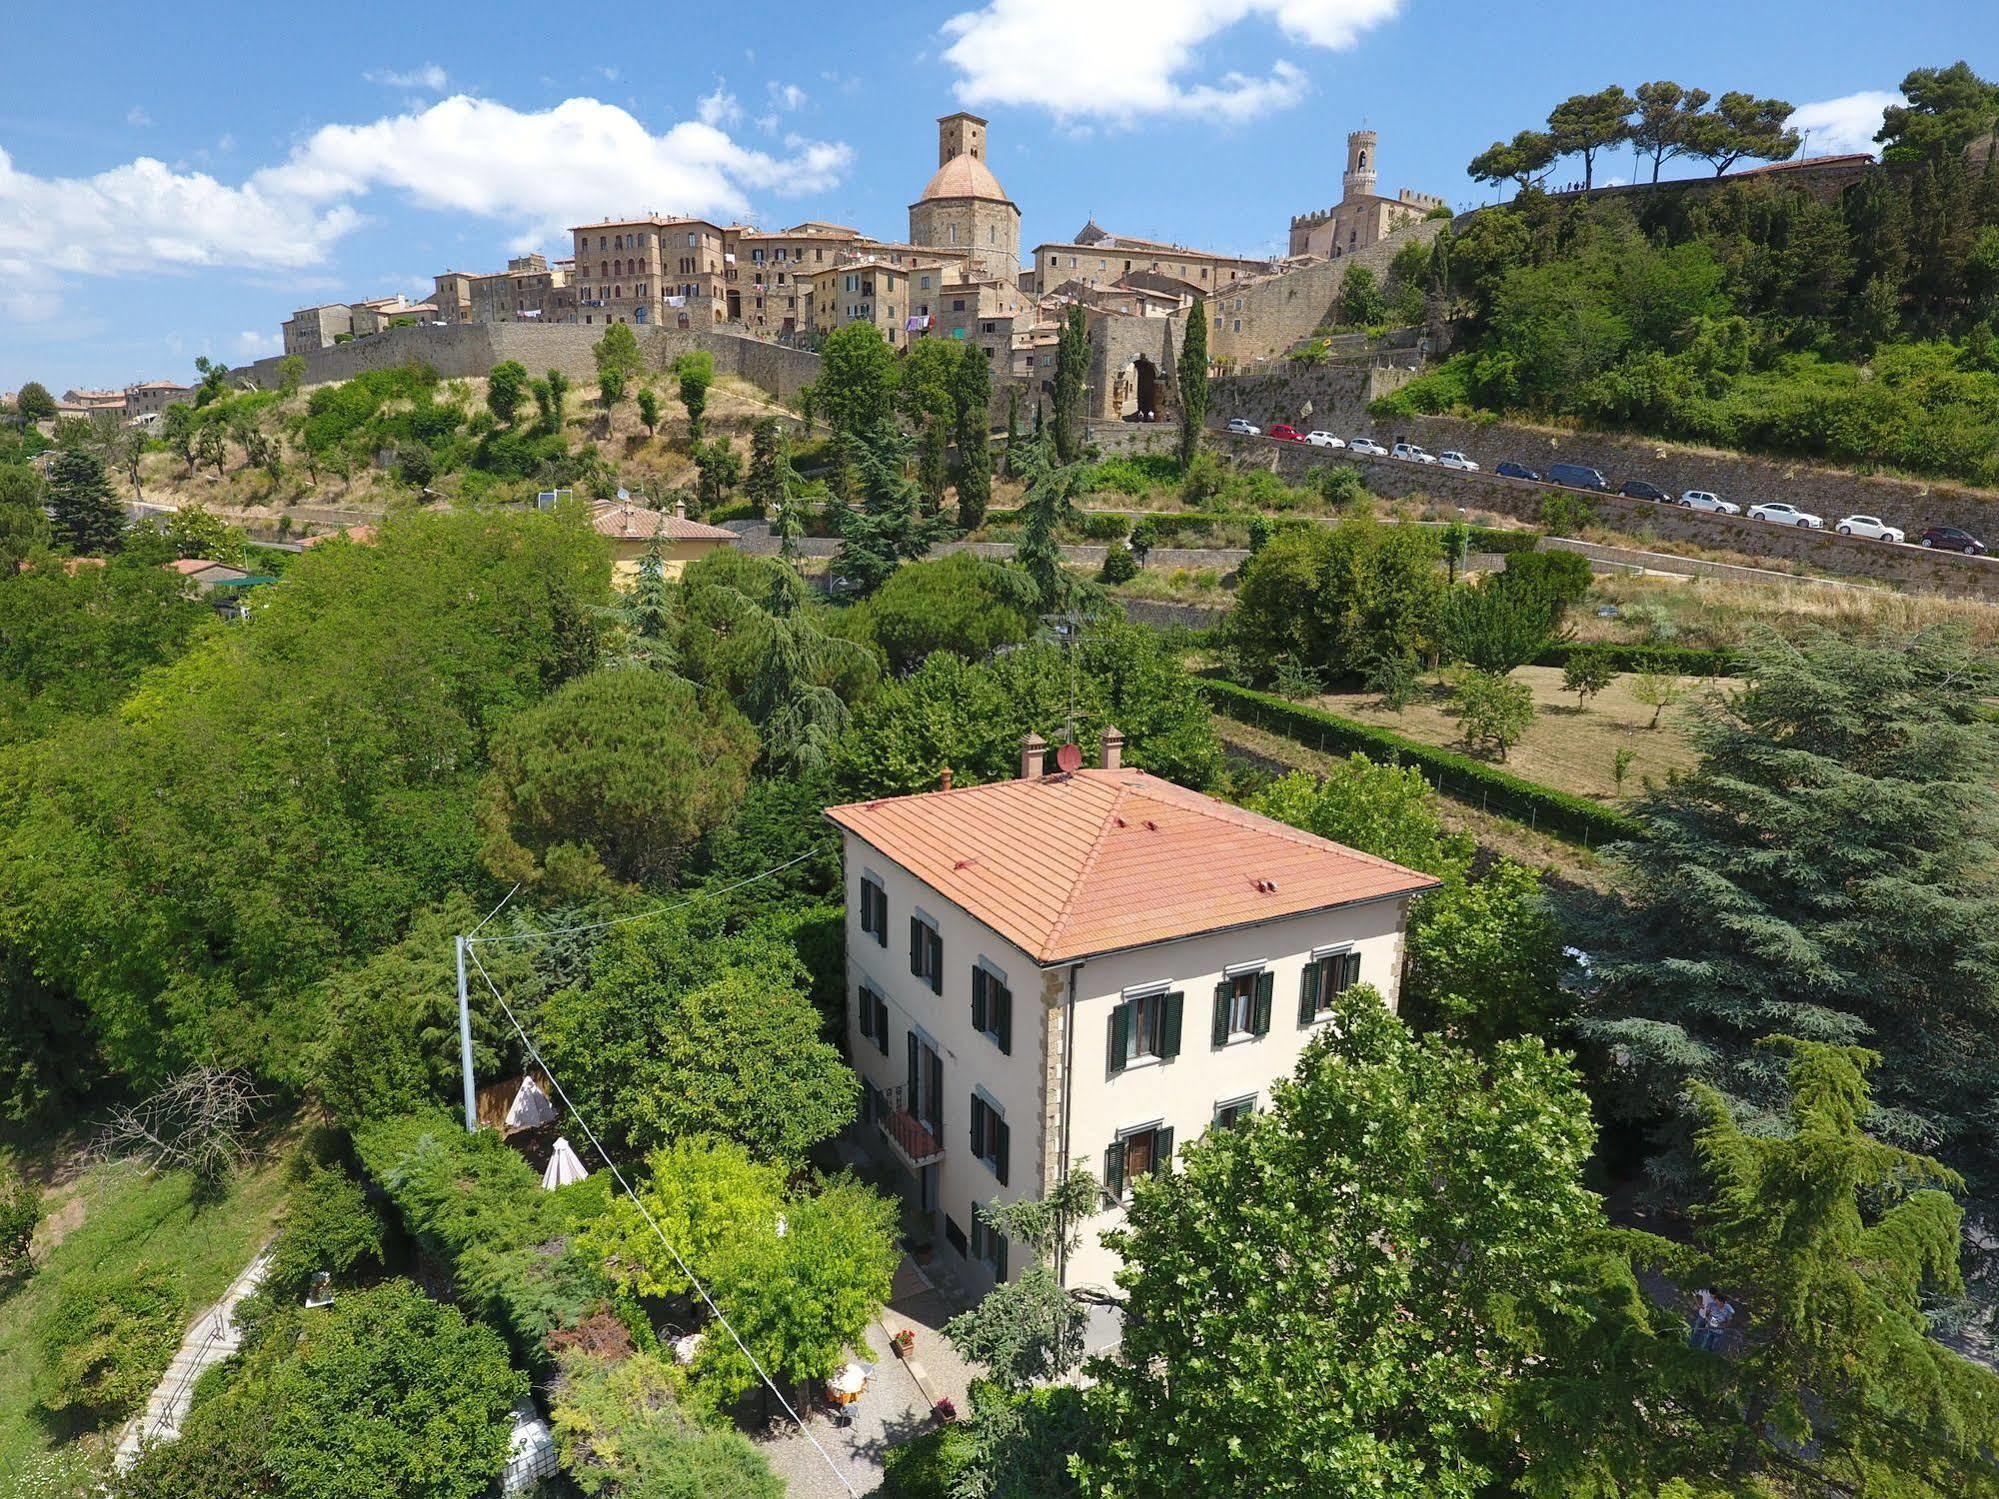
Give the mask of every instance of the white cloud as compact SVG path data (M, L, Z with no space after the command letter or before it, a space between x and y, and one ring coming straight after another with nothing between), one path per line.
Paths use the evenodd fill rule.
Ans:
M246 330L237 334L234 343L235 354L239 357L252 360L280 352L282 347L282 340L278 334Z
M420 207L500 222L518 245L564 238L567 226L612 214L651 211L746 217L752 192L811 192L837 183L851 162L850 149L838 142L789 139L782 153L746 146L711 124L686 120L657 135L624 109L588 97L532 112L461 95L363 125L326 125L295 146L287 160L234 184L145 157L86 178L42 178L18 170L4 148L0 154L0 307L19 316L48 315L64 279L226 266L252 272L297 273L323 263L335 243L361 225L363 200L384 190Z
M771 81L766 85L772 103L775 107L788 111L794 111L803 106L808 97L806 90L796 84Z
M727 91L725 83L718 78L714 91L698 99L696 108L697 118L705 125L717 127L738 122L743 118L744 111L735 95Z
M1831 99L1802 104L1792 115L1788 123L1793 129L1809 134L1800 154L1819 155L1875 152L1874 136L1881 127L1883 112L1888 106L1903 102L1901 93L1871 89Z
M426 63L408 71L376 70L363 74L366 81L387 87L402 89L422 89L434 92L443 92L448 86L448 74L443 67L434 63Z
M138 128L147 128L152 126L154 122L143 106L134 104L128 111L125 118L128 125Z
M1233 71L1208 81L1194 76L1206 43L1253 17L1271 22L1292 42L1333 51L1353 47L1362 33L1395 17L1401 0L1008 0L990 0L984 8L955 15L942 28L949 43L942 56L961 74L955 93L965 105L1034 105L1070 121L1088 116L1115 122L1141 116L1184 115L1236 122L1297 103L1306 91L1305 74L1295 63L1278 58L1263 77Z

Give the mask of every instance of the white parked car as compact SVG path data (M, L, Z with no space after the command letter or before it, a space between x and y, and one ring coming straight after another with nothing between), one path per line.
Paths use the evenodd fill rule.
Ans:
M1261 428L1245 419L1238 417L1230 419L1226 425L1227 432L1239 435L1261 435Z
M1404 441L1395 443L1391 457L1399 460L1423 463L1434 463L1438 460L1417 444Z
M1347 445L1344 440L1333 434L1320 430L1308 432L1304 440L1307 444L1332 449L1344 449Z
M1847 517L1838 522L1836 529L1841 534L1898 543L1903 543L1906 539L1904 530L1887 524L1876 516L1856 514Z
M1695 490L1690 490L1683 493L1677 502L1680 506L1707 512L1738 516L1741 512L1738 505L1724 500L1711 492Z
M1355 438L1348 443L1348 451L1357 454L1381 457L1388 456L1388 449L1369 438Z
M1440 467L1463 472L1480 472L1480 465L1461 452L1454 450L1448 450L1436 456L1436 460Z
M1780 501L1751 506L1749 513L1749 518L1768 522L1822 530L1824 525L1822 517L1798 510L1795 506Z

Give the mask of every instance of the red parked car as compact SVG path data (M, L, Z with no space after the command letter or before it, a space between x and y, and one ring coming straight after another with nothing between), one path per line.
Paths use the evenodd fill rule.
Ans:
M1277 424L1270 427L1267 432L1267 436L1273 439L1291 442L1304 442L1303 435L1290 425Z

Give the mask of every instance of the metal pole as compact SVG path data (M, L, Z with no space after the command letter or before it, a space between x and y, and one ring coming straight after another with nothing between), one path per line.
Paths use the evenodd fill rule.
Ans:
M466 1127L469 1133L477 1131L476 1098L466 966L466 937L460 935L455 938L463 1101Z

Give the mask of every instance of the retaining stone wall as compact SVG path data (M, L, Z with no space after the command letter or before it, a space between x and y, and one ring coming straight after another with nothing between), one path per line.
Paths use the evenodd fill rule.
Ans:
M1795 559L1833 574L1874 578L1913 590L1999 600L1999 558L1970 558L1856 538L1698 512L1610 495L1589 496L1604 523L1634 532L1768 557ZM1346 461L1361 468L1369 491L1388 498L1415 497L1480 508L1534 522L1547 486L1486 473L1470 474L1296 444L1210 433L1211 444L1237 462L1271 468L1285 478L1302 482L1314 469ZM1470 451L1482 460L1494 455L1489 443ZM1410 434L1430 445L1423 431L1412 427Z
M1217 295L1207 302L1208 314L1220 324L1210 323L1209 346L1210 358L1242 367L1277 357L1330 322L1332 310L1348 270L1357 265L1370 269L1381 284L1395 256L1409 243L1430 244L1449 221L1439 219L1414 222L1370 246L1333 260L1315 262Z

